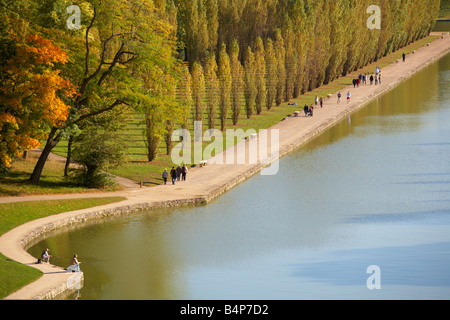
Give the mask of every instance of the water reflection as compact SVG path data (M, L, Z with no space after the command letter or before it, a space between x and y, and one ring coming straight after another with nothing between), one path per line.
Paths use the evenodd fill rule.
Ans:
M450 247L448 187L450 149L448 139L450 135L450 55L421 72L384 96L341 122L294 153L282 159L279 174L275 176L257 176L233 189L207 206L158 210L111 220L100 225L93 225L51 237L31 248L30 252L38 255L43 247L51 247L55 256L70 257L75 253L84 261L85 283L80 299L230 299L385 298L450 298L448 254ZM382 291L369 291L366 286L366 267L374 263L382 268ZM56 261L64 266L66 260Z

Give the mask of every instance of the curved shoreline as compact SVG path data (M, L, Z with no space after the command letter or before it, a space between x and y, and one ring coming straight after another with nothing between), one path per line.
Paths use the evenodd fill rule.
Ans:
M188 174L188 181L171 185L121 191L105 194L109 196L119 195L125 196L127 200L113 204L61 214L31 221L8 232L0 238L0 251L10 259L40 269L44 274L41 278L10 295L4 299L52 299L72 288L73 274L68 274L61 268L47 264L35 264L36 259L26 252L26 247L49 232L63 227L116 215L121 215L155 208L203 205L208 203L227 191L263 170L264 165L221 165L215 164L193 170ZM409 55L405 63L395 63L383 69L383 84L377 86L363 85L355 90L352 85L342 90L343 96L349 89L352 94L352 101L349 105L343 98L341 104L336 104L335 95L325 102L324 109L315 109L314 117L291 117L270 128L279 130L280 140L279 158L294 151L341 120L398 85L422 69L450 52L450 36L446 35L417 50L414 54ZM79 194L56 197L60 199L81 197ZM25 201L25 197L14 197L6 201ZM49 197L33 196L33 201ZM94 194L81 196L100 196ZM77 281L83 281L82 276Z

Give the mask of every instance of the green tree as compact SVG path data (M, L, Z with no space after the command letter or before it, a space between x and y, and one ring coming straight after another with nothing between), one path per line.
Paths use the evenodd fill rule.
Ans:
M181 78L175 78L170 75L164 73L164 71L158 68L144 71L145 87L152 91L151 99L144 100L139 103L138 110L143 116L143 135L146 148L147 158L149 162L155 160L161 141L164 139L166 143L166 154L169 155L172 149L171 135L174 130L176 125L184 123L186 116L186 105L177 100L177 82L182 82Z
M300 96L305 90L305 84L307 81L307 59L309 51L309 35L312 33L310 20L307 16L304 2L301 0L290 3L287 10L287 14L289 15L289 19L292 23L294 42L293 46L295 51L295 62L296 68L294 71L294 90L293 97L296 98Z
M207 101L208 125L209 129L215 129L217 106L219 103L220 92L219 87L219 82L217 74L218 70L216 59L214 54L209 54L206 62L205 71L205 77L207 89Z
M253 114L255 108L257 92L257 86L256 88L257 78L257 69L255 57L250 46L247 49L245 60L245 102L245 106L247 119L250 119Z
M234 125L237 125L238 123L240 112L242 108L242 103L244 87L244 71L243 67L240 62L239 57L239 46L237 40L234 40L231 47L230 54L231 80L232 79L231 101L232 109L232 120Z
M193 66L191 74L192 76L192 93L194 105L194 121L203 121L204 110L205 88L205 80L203 68L199 62L195 62Z
M175 41L171 38L173 27L169 23L157 15L151 0L145 0L139 1L113 0L103 1L94 0L83 2L89 10L83 12L85 17L82 32L75 32L71 30L63 30L59 32L47 31L75 46L71 47L70 55L71 59L70 72L73 82L79 84L75 99L70 100L71 110L68 120L51 128L46 144L29 181L35 184L39 183L42 171L49 154L57 144L86 119L112 110L120 106L135 106L148 103L152 100L151 88L146 87L142 70L157 68L168 71L175 62L173 55Z
M345 59L345 49L347 46L347 40L345 17L345 12L348 11L348 1L344 0L329 0L329 10L331 14L329 15L330 23L330 46L329 44L330 56L329 63L325 71L324 83L327 84L331 82L342 75L342 72Z
M206 10L208 37L209 42L208 47L208 52L215 54L217 50L218 39L219 17L218 19L219 14L218 9L218 0L204 0L204 5Z
M265 54L265 50L262 39L258 37L255 42L255 48L256 46L255 52L256 74L256 85L257 93L255 101L255 105L256 111L258 115L262 112L262 109L265 104L267 91L266 90L266 69Z
M272 39L268 38L265 48L265 52L266 70L267 74L266 83L267 92L266 101L266 105L267 111L271 109L275 100L277 94L278 74L278 65L275 51L273 45Z
M207 50L210 45L208 28L207 9L204 4L204 0L177 0L178 14L178 39L184 47L187 61L191 61L192 65L195 61L204 59Z
M225 128L226 122L231 104L231 100L232 80L230 60L229 56L226 49L226 45L223 43L219 54L218 75L220 87L220 110L221 130L223 131Z
M89 188L104 188L115 184L112 177L106 171L112 168L122 165L126 160L126 143L121 135L113 131L97 131L95 127L90 127L89 129L85 129L80 136L78 136L73 149L73 159L82 167L75 171L74 179Z
M285 92L286 84L286 64L285 66L286 58L286 52L284 40L279 29L277 29L275 33L275 37L274 46L277 68L277 72L276 95L275 100L276 106L280 106L282 102L286 100L286 90Z
M181 72L181 77L177 87L177 97L179 104L183 106L182 110L179 114L181 120L182 128L185 129L189 129L190 127L189 119L191 114L193 104L192 89L192 77L187 66L183 64Z
M335 14L334 12L330 12L329 7L329 1L318 1L314 3L315 28L314 32L316 36L313 49L311 53L312 57L313 57L311 67L311 89L317 88L323 84L325 79L326 71L331 56L330 39L331 30L330 29L330 16Z
M285 94L284 101L290 101L294 96L295 80L295 76L297 71L298 65L297 56L295 48L295 37L293 29L292 24L288 15L285 15L285 19L284 36L283 36L285 44L285 70L286 74L285 79Z

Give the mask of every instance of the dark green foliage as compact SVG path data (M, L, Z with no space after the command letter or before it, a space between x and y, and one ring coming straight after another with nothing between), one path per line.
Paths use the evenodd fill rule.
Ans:
M110 175L105 172L107 169L118 166L124 163L126 146L123 140L115 132L96 132L94 128L93 130L84 130L82 134L78 137L73 149L72 159L82 167L74 171L73 177L76 181L89 188L102 188L110 186L114 184Z

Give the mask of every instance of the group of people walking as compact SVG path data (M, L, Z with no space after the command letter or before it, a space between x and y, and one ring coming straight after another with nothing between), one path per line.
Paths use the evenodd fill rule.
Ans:
M370 85L373 85L375 82L375 85L381 84L381 69L378 67L377 67L374 74L372 74L369 76L366 74L361 74L357 77L353 79L353 84L354 88L356 88L360 86L360 84L367 84L367 81L370 81Z
M316 106L317 107L320 105L321 108L323 108L324 102L324 98L322 97L319 98L317 95L315 98L315 105L313 104L309 106L306 104L305 103L304 109L305 117L311 116L312 118L313 114L313 111L315 107Z
M174 186L176 181L186 181L188 170L187 166L185 165L182 166L182 168L179 164L177 168L173 167L170 171L170 175L172 182ZM165 186L167 183L167 181L169 177L169 172L165 169L162 176Z
M312 117L313 115L314 105L307 106L309 105L305 104L304 109L305 117L311 116Z
M381 85L381 69L377 66L374 73L369 76L366 74L361 74L357 77L353 79L353 85L355 89L361 85L359 84L365 84L369 81L372 86L375 82L375 85ZM314 105L307 106L307 103L304 108L305 117L313 116ZM321 109L324 103L324 99L317 96L315 98L315 105L317 106L320 104ZM351 93L349 90L346 95L347 99L347 103L350 103L351 99ZM341 91L337 95L338 98L337 103L340 104L342 96ZM403 62L405 59L405 55L403 55Z
M347 93L347 103L350 103L351 98L351 94L349 90ZM340 104L342 96L341 92L340 91L337 95L338 98L337 103Z
M369 80L371 86L375 81L375 85L381 85L381 71L380 67L376 66L375 73L370 75L370 77L369 78L367 74L361 74L356 78L353 79L353 84L354 88L359 87L360 84L367 84L367 80ZM350 103L351 98L351 94L349 90L347 93L347 103ZM339 104L341 102L341 98L342 96L340 91L338 94L338 99L337 103Z

